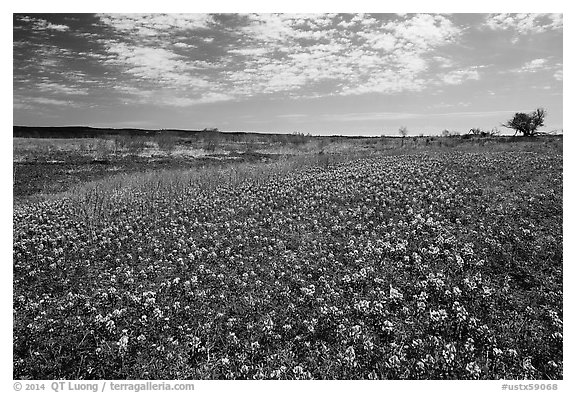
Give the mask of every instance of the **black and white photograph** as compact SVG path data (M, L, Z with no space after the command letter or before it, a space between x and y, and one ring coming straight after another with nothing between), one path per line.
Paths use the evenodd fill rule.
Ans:
M202 381L276 380L369 381L494 381L489 390L559 390L564 377L563 216L563 12L534 13L235 12L138 13L12 13L12 83L12 377L15 390L77 391L95 388L110 390L138 391L171 390L211 390ZM66 381L40 387L33 380ZM371 385L380 392L388 385Z

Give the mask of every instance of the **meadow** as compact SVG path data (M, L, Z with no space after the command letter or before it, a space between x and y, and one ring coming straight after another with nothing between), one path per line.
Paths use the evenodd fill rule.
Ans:
M302 143L268 140L201 142L189 145L180 140L162 150L161 143L142 143L139 149L105 139L89 147L76 149L80 142L15 140L15 161L23 165L34 157L40 170L59 160L75 169L88 165L80 177L70 178L69 167L50 172L45 180L33 181L29 171L15 169L15 200L13 218L13 378L20 379L563 379L562 198L562 138L515 138L478 139L444 138L305 139ZM93 167L100 165L108 169L95 174ZM60 187L47 187L56 178Z

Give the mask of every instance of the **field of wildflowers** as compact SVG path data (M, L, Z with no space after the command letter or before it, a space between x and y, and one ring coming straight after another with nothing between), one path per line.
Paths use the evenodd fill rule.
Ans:
M563 379L562 200L562 155L527 152L438 153L365 158L322 166L309 166L261 181L225 182L209 189L182 182L177 190L139 189L116 201L104 217L93 218L70 197L15 208L13 219L14 296L13 377L19 379ZM143 211L138 201L145 199L154 207Z

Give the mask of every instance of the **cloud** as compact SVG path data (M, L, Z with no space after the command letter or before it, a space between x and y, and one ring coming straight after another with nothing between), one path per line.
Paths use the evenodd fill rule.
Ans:
M389 70L371 78L368 81L357 86L345 86L341 94L344 95L360 95L370 93L390 93L388 94L398 93L406 91L421 91L426 87L426 83L424 79L417 78L413 75L409 75L404 73L399 73Z
M235 54L245 56L252 56L256 57L264 55L270 52L270 49L269 49L265 47L252 47L254 48L249 48L233 49L229 50L228 53L233 54Z
M88 95L89 93L87 88L67 86L67 85L61 83L42 81L37 86L39 91L48 93L52 94L75 95Z
M178 97L176 96L164 98L160 104L169 106L182 107L188 107L203 104L220 102L232 100L234 97L225 94L219 93L209 93L197 98Z
M81 106L77 103L69 100L65 100L52 98L33 96L23 96L19 95L14 97L13 109L34 109L38 105L60 106L75 107Z
M205 29L215 22L213 18L210 14L127 14L116 13L112 14L98 14L101 23L109 26L122 33L133 35L143 38L160 38L169 35L176 30L186 30Z
M33 80L39 91L51 98L62 96L85 95L93 88L113 88L118 102L183 106L264 96L299 98L416 92L481 79L479 66L472 67L458 60L448 46L462 42L465 25L457 24L458 19L450 15L430 14L406 14L401 16L382 14L98 14L99 21L88 28L67 33L86 42L82 50L47 40L41 46L17 50L36 51L30 56L22 56L19 64L36 69L47 80ZM530 27L552 29L562 25L562 16L553 14L503 15L497 14L487 19L489 28L507 28L520 19L524 30ZM39 28L49 29L59 25L34 17L21 17L23 21ZM71 72L80 60L90 65L82 70L97 71L95 76ZM525 70L537 70L542 64L535 60L525 66Z
M480 75L476 67L470 67L466 69L455 70L441 76L441 80L446 84L451 85L457 85L461 84L466 81L471 80L480 80Z
M397 38L392 34L388 33L374 32L368 31L366 32L362 31L358 33L359 37L366 39L366 44L371 47L375 49L381 49L387 51L393 50L397 43Z
M525 62L521 67L510 70L505 72L512 72L522 74L543 73L547 73L552 76L555 80L559 81L563 81L563 76L562 63L551 63L552 56L548 58L538 58Z
M554 74L553 76L556 80L561 81L563 80L563 70L557 70Z
M543 69L547 69L548 67L547 68L548 59L541 58L537 58L537 59L532 60L524 64L519 71L520 72L536 72Z
M71 102L69 101L40 97L36 97L29 100L33 102L39 104L58 105L70 105Z
M51 30L63 32L69 30L69 26L60 24L54 24L47 21L43 19L30 17L31 16L23 16L18 19L23 22L30 23L33 31L44 31Z
M303 90L323 80L332 80L334 87L341 86L330 94L346 95L372 93L390 93L420 90L425 87L426 82L422 75L428 68L427 54L439 47L456 41L462 30L443 15L415 15L401 19L392 19L361 14L355 15L337 14L327 15L261 14L246 16L247 25L241 29L250 46L233 52L249 56L246 69L231 73L231 78L236 81L252 82L252 90L262 89L266 92L284 91L297 88ZM279 58L263 58L264 52L262 48L277 54ZM322 31L316 30L310 26L322 26Z
M441 15L420 14L401 22L390 22L389 27L396 37L403 41L405 45L407 44L419 50L427 50L433 47L442 45L448 42L453 42L460 34L462 30L456 26L447 18Z
M195 48L195 46L185 43L181 42L177 42L173 44L173 45L178 48Z
M325 38L329 38L331 30L326 28L321 30L314 28L307 28L307 26L313 26L318 27L317 23L326 27L333 23L328 20L334 15L310 14L249 14L244 16L248 23L240 30L246 35L252 37L257 37L262 41L271 43L288 40L303 39L317 40Z
M433 56L432 58L440 68L451 68L454 66L454 62L450 59L444 56Z
M101 23L111 27L120 34L102 42L108 54L104 64L116 67L132 77L136 86L139 79L160 87L178 90L189 89L188 94L181 94L175 102L190 103L205 97L207 92L240 98L258 95L283 93L292 97L313 97L321 95L347 95L371 93L393 93L422 90L432 79L423 75L428 71L430 54L437 48L457 41L462 30L443 15L416 14L400 18L380 15L356 14L253 14L227 15L237 26L233 28L221 24L223 18L207 14L178 15L113 14L100 16ZM218 46L205 40L214 38L196 34L196 30L210 31L218 29ZM215 50L192 46L188 42L199 39ZM179 49L193 50L185 55ZM323 86L321 93L314 89L319 85ZM194 58L210 59L209 61L191 60ZM450 64L447 58L443 64Z
M513 14L503 13L501 14L490 14L487 16L485 25L492 30L512 30L523 35L533 33L539 33L550 30L563 29L563 18L562 14L540 14L536 13L528 14Z
M144 79L163 86L183 88L205 88L211 86L208 81L191 73L196 68L194 64L186 61L184 57L173 52L163 48L142 46L135 46L120 42L111 41L107 43L107 51L114 56L105 61L107 64L121 67L127 73L132 75L137 78Z

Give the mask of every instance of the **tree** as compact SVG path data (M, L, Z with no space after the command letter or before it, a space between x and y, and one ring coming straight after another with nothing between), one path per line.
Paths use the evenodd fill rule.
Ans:
M513 129L516 131L514 135L516 135L519 131L524 136L532 136L536 135L536 130L540 127L544 125L544 118L546 115L546 111L542 108L538 108L537 110L529 114L525 113L516 113L514 118L501 125L507 128Z
M404 142L406 135L407 137L408 132L408 128L405 126L401 126L398 131L402 138L401 141L401 147L404 147Z
M405 126L401 126L398 131L399 133L403 138L407 136L408 132L408 128Z

